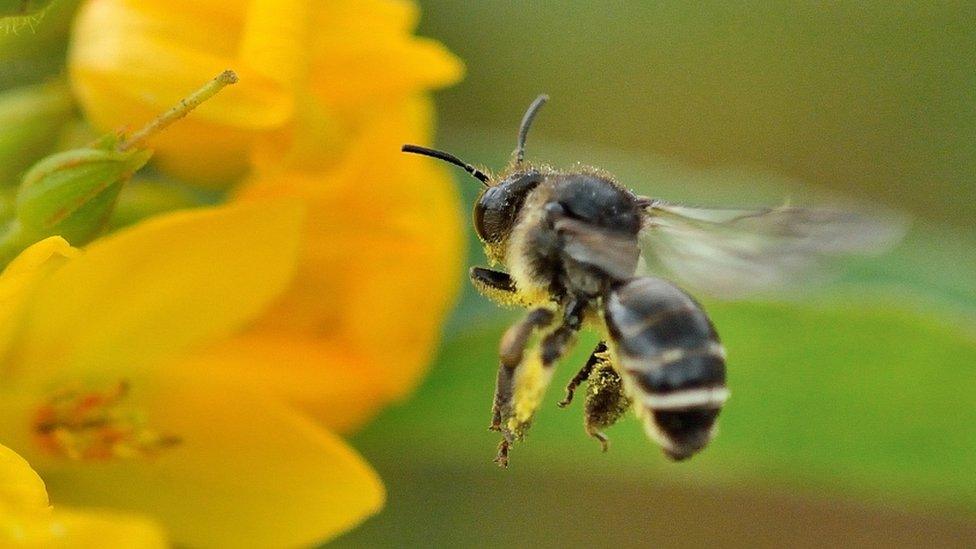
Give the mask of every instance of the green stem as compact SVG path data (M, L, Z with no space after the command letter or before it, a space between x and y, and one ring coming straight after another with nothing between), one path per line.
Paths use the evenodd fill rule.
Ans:
M165 113L161 115L120 143L117 149L121 152L142 144L146 139L159 132L178 120L184 117L201 104L215 95L226 86L238 82L238 75L233 70L226 70L202 87L181 101Z

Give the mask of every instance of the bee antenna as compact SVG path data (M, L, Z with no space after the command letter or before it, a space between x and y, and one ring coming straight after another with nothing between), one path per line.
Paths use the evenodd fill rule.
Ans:
M517 146L515 150L516 162L518 165L524 160L525 144L528 131L536 115L541 108L549 99L548 95L544 94L540 94L531 104L528 108L523 117L520 126L518 136Z
M416 145L406 144L401 147L402 152L418 154L435 158L451 163L462 168L481 182L484 186L488 186L490 179L488 175L469 164L461 160L457 157L449 153Z

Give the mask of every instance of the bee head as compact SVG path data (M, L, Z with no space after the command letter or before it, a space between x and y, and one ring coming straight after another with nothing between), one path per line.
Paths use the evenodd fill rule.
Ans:
M522 119L519 130L517 146L513 154L514 165L501 181L496 182L487 174L449 153L415 145L404 145L401 151L433 157L461 167L479 181L484 187L478 198L474 208L474 225L480 239L488 245L498 244L506 240L515 222L519 211L524 203L528 193L542 181L542 174L538 170L522 168L527 133L536 114L549 98L545 95L539 95L529 107Z
M514 172L497 184L484 189L475 204L473 218L476 231L480 239L486 243L493 244L500 243L506 239L512 228L529 192L537 186L542 180L542 175L536 170Z

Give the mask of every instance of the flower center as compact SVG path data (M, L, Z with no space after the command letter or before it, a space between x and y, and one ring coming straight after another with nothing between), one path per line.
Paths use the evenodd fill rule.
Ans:
M161 433L149 427L137 410L126 404L129 387L127 382L121 381L105 391L84 391L71 388L58 391L37 409L32 426L35 439L42 448L50 454L75 460L91 460L98 461L156 456L164 450L179 444L180 438L169 434Z

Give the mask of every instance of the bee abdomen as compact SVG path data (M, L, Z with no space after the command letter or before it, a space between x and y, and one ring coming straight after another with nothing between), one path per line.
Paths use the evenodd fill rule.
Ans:
M649 435L660 443L668 456L675 460L685 459L704 447L711 439L718 414L729 394L725 386L725 354L708 316L693 299L674 285L662 279L645 277L633 279L618 285L609 291L604 303L606 321L623 372L633 383L635 401L645 409L646 428Z

